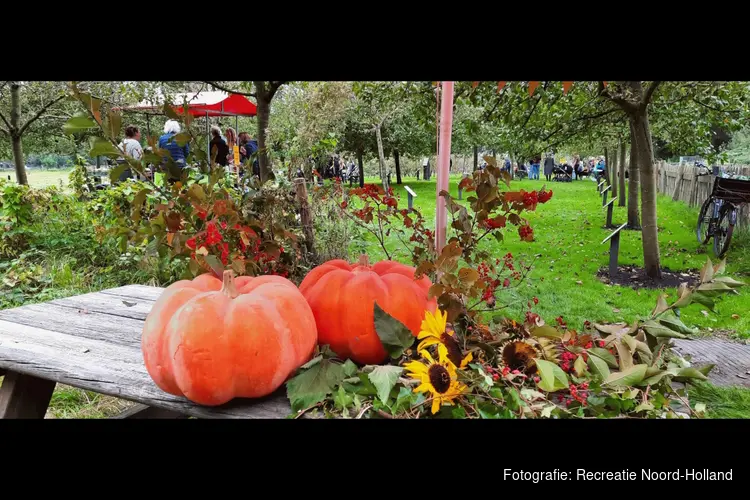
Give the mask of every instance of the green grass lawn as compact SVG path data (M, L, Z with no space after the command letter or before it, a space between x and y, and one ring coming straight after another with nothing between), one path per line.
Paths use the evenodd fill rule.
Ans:
M649 314L656 302L659 290L633 290L629 288L604 284L596 276L597 270L608 265L609 244L600 244L610 231L603 228L606 215L593 182L584 180L571 183L548 183L547 188L553 190L554 195L550 202L538 206L535 212L523 212L534 229L535 241L531 243L521 242L514 227L509 225L503 242L483 240L495 258L510 252L517 258L530 263L539 255L527 280L517 291L519 296L508 314L520 318L528 300L538 296L539 304L533 309L550 323L560 314L573 328L579 328L584 321L632 321L638 317ZM660 195L658 203L659 240L662 266L671 270L699 269L709 256L716 260L710 248L700 246L694 236L698 210ZM740 337L750 338L750 289L718 301L715 313L702 314L705 308L695 305L682 311L682 319L687 325L701 328L704 332L723 330ZM421 211L431 226L434 222L436 182L418 181L412 178L393 188L401 198L400 206L406 206L406 184L416 192L415 207ZM738 236L727 257L727 272L742 281L750 281L750 238ZM620 264L643 265L641 234L637 231L624 231L621 238ZM384 254L373 237L363 242L353 242L352 251L366 250L371 256L384 258ZM386 245L397 261L409 262L408 254L395 239ZM512 182L512 189L540 189L545 181L524 180ZM612 218L615 224L626 222L626 207L616 207ZM457 187L460 177L453 176L450 183L450 193L457 197ZM675 298L676 288L664 289L671 301ZM733 314L739 315L739 319L732 319Z
M71 169L47 170L29 169L27 173L29 184L31 187L38 188L46 187L52 185L59 186L61 180L63 187L66 187L68 183L68 179ZM11 175L11 179L15 180L15 174L9 171L9 175Z

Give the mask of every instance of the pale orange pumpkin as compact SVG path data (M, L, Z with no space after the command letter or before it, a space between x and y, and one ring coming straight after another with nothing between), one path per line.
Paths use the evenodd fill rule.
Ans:
M156 384L165 392L184 397L196 403L209 406L220 405L236 397L253 398L265 396L277 390L295 370L311 358L317 341L317 333L314 316L303 296L292 282L279 276L237 277L230 271L224 271L223 282L209 274L200 275L193 280L178 281L165 289L146 318L142 334L142 350L147 371Z
M432 282L425 276L418 280L414 279L415 268L392 261L380 261L370 267L367 257L363 256L358 263L353 265L339 259L329 261L313 269L300 284L300 290L307 300L314 314L318 330L318 341L320 345L328 344L339 357L348 358L363 364L376 364L385 361L387 354L374 328L374 307L375 301L386 312L403 323L416 337L419 333L426 309L434 313L436 306L436 299L428 299L428 292Z

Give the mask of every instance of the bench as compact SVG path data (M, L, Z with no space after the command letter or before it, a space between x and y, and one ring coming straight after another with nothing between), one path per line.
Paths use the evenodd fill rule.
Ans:
M287 418L292 412L283 385L275 394L259 399L237 399L218 407L206 407L194 404L184 398L165 393L152 381L144 365L140 346L142 327L148 312L164 288L137 285L136 284L0 311L0 376L5 375L0 390L0 418L44 418L55 386L59 383L131 401L138 404L115 418L185 418L191 416L199 418Z

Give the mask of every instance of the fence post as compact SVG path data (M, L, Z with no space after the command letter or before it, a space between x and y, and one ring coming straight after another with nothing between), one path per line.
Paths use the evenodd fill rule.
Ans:
M299 210L302 228L305 238L305 246L308 252L315 258L314 240L314 236L312 220L309 204L308 193L305 180L304 178L297 178L294 180L296 195L296 197L299 203Z

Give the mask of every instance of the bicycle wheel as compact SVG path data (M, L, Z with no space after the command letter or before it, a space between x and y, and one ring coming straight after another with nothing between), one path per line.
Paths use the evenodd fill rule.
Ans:
M714 239L714 254L720 258L724 256L728 250L734 227L734 222L736 219L736 208L732 207L729 205L725 205L720 212L718 223L715 230Z
M713 197L709 197L702 206L700 211L696 231L697 239L700 244L707 244L711 236L709 232L711 219L713 216L715 203Z

